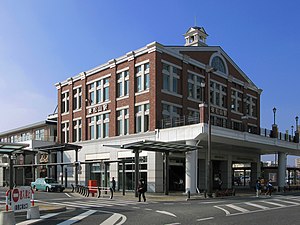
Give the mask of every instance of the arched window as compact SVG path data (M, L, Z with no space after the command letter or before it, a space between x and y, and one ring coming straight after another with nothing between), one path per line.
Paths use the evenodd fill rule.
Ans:
M211 66L221 72L226 74L226 69L225 65L223 61L219 56L215 56L212 60Z

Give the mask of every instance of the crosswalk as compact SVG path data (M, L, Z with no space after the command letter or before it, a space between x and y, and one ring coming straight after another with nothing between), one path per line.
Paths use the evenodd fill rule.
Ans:
M72 199L63 199L59 201L52 202L48 201L38 200L36 201L37 205L58 206L66 206L68 210L63 212L57 213L47 213L42 215L40 219L36 219L23 221L18 222L17 225L42 224L44 223L45 219L47 219L47 225L55 225L70 225L76 223L89 217L97 216L97 221L99 225L123 224L127 220L126 216L115 212L116 207L126 207L126 211L128 208L137 209L148 206L150 203L146 202L139 202L131 200L109 199L89 199L76 198ZM53 224L51 221L52 218ZM62 218L61 220L58 218ZM150 202L155 203L157 202Z
M78 199L78 200L53 202L39 201L37 201L37 202L55 205L67 206L69 208L91 209L98 208L105 208L124 207L131 207L144 205L148 205L149 203L147 202L140 202L128 200L124 200L106 199L86 199L84 202L82 199ZM150 203L155 203L156 202L152 202Z
M241 215L239 214L253 213L268 210L272 210L281 208L285 208L297 206L300 206L300 196L274 196L271 198L261 198L257 200L253 201L230 204L215 205L214 207L223 211L226 215L226 216Z

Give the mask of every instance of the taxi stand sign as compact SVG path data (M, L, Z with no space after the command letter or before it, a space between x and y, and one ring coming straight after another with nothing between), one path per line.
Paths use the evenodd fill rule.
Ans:
M15 188L12 190L11 195L11 207L14 212L25 211L30 209L31 205L32 190L30 186L20 186L22 187Z

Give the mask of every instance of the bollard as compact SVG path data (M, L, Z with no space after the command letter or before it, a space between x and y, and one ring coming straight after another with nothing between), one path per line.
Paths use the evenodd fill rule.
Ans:
M14 225L16 224L15 219L14 212L12 211L1 211L0 214L0 224L7 225Z
M32 194L31 195L31 205L33 208L34 204L34 192L32 188L31 190Z
M33 206L28 210L27 211L27 219L39 219L40 217L40 215L39 206Z
M88 187L86 187L86 197L89 197L90 193L90 191Z
M6 193L6 211L8 211L9 205L8 198L10 191L9 189Z
M97 198L100 198L101 196L101 191L99 186L97 189Z

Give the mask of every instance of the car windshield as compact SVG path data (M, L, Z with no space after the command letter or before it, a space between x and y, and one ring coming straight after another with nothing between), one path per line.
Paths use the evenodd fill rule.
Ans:
M45 179L45 182L48 183L55 183L57 182L53 179Z

